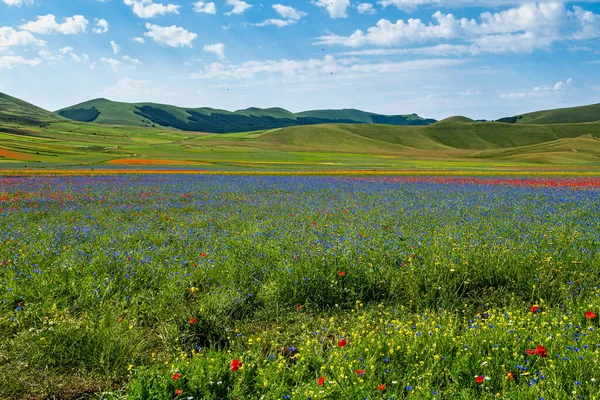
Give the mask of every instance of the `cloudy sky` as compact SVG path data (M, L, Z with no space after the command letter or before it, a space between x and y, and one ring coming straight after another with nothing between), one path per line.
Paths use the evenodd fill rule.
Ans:
M453 115L492 119L534 110L600 102L600 0L577 2L498 0L226 0L202 1L187 0L0 0L0 91L53 110L97 97L123 101L150 101L190 107L204 106L228 109L279 106L294 111L325 108L355 108L387 114L417 113L425 117L442 118Z

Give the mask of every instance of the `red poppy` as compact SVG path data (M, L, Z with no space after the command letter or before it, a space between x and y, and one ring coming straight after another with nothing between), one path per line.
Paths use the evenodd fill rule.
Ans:
M339 271L338 274L338 276L343 277L341 276L345 276L345 272L343 271Z
M509 381L513 381L514 379L514 373L512 372L508 372L506 376Z
M197 322L195 318L192 317L188 320L189 324L193 324Z
M585 313L585 318L588 319L593 319L597 318L597 314L593 313L595 312L589 311Z
M176 373L174 373L172 377L172 379L176 381L176 380L180 379L181 375L182 374Z
M475 382L478 384L480 384L484 382L485 378L483 375L479 375L478 377L477 375Z
M300 310L304 307L302 305L298 305L297 308L297 310Z
M230 370L232 371L236 371L240 369L239 368L244 364L237 359L235 359L231 362L230 366Z
M386 386L385 384L381 384L377 386L377 388L380 392L381 391L385 390Z
M530 309L531 312L534 313L539 313L541 311L538 305L533 305Z
M531 355L537 355L543 358L546 358L547 356L547 351L543 346L539 345L538 345L536 349L528 349L526 350L526 354Z
M324 376L320 376L322 377L318 378L318 382L317 380L318 386L323 386L323 385L325 381L325 377Z
M205 252L199 255L201 256L199 257L203 258L207 257L207 253Z
M359 369L355 371L357 375L362 375L360 376L364 375L365 371L364 369Z
M182 394L182 390L181 389L177 389L176 391L175 389L175 395L180 395Z
M347 342L346 339L343 339L339 341L337 345L338 347L342 347L346 346Z
M547 356L547 352L545 348L543 346L539 345L538 345L536 349L536 354L539 356L543 358L546 358Z

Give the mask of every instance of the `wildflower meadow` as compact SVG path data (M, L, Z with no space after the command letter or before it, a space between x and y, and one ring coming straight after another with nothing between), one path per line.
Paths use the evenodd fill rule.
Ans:
M0 398L193 399L600 399L600 178L555 177L305 176L265 176L170 174L40 175L0 177Z

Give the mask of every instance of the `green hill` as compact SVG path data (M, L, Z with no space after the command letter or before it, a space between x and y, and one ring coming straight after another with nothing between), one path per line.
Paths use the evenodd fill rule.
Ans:
M399 125L429 125L436 120L420 118L417 114L388 116L356 110L319 110L303 112L295 114L282 108L250 108L233 112L209 108L186 108L160 104L148 103L125 103L115 102L105 99L96 99L56 111L60 116L81 122L92 122L101 124L124 125L150 127L169 127L186 131L194 131L218 133L225 133L251 131L301 125L311 125L333 123L355 123Z
M576 123L593 122L600 121L600 103L591 105L567 108L539 111L500 119L496 121L498 122L524 124L553 124Z
M476 122L476 121L470 118L463 116L451 116L453 117L449 117L440 121L437 122L439 123L456 122L467 123L472 123Z
M382 116L357 110L320 110L296 114L280 108L261 109L251 108L233 112L208 108L188 109L151 103L118 103L103 99L94 100L61 111L62 115L88 122L73 121L6 95L0 95L0 165L46 167L92 165L189 165L218 169L260 168L271 169L306 169L323 168L380 169L413 168L420 163L457 163L484 168L507 163L589 165L600 165L600 122L552 124L536 124L477 122L461 116L451 117L433 124L421 126L403 126L375 123ZM247 130L235 133L206 133L206 127L218 130ZM403 116L422 122L417 116ZM387 116L391 119L402 116ZM277 126L286 123L291 126Z
M62 120L64 119L54 113L48 111L21 100L7 95L3 93L0 93L0 123L9 124L9 123L26 124L41 124L49 122Z

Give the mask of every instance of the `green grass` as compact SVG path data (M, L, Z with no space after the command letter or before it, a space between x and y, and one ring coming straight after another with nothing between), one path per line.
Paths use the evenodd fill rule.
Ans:
M233 134L207 134L166 129L103 125L62 121L35 125L10 122L1 125L0 161L15 166L15 162L32 167L91 165L114 165L111 160L141 160L137 166L154 162L207 165L211 168L254 168L291 169L304 167L308 169L401 169L415 164L438 161L441 166L450 161L488 168L505 163L519 164L596 165L600 160L600 143L596 138L600 124L523 125L482 122L475 123L444 121L426 127L404 127L385 125L366 125L338 124L292 127Z
M417 182L411 180L296 177L199 176L169 175L142 176L50 177L39 176L4 178L0 191L0 319L0 399L90 398L171 399L297 399L462 399L557 400L579 396L593 400L600 391L599 319L585 319L587 310L600 314L597 192L579 189L500 185ZM548 359L525 353L540 344L548 350ZM234 358L244 363L238 371L229 370ZM491 379L478 384L474 378L481 374ZM538 304L540 313L529 311Z
M451 162L472 167L492 169L500 165L529 166L536 164L547 165L599 165L600 144L596 139L600 129L600 122L561 124L513 124L472 121L464 117L452 117L428 126L403 126L372 124L331 124L296 126L227 134L212 134L179 130L152 125L151 121L133 113L135 105L99 99L80 105L83 111L95 106L100 113L96 123L82 123L71 121L16 99L3 95L0 99L0 164L9 167L47 168L56 167L99 166L138 167L151 164L220 169L294 170L303 168L312 170L335 169L399 169L425 167L437 162L442 169ZM237 116L290 116L284 109L262 109L237 110ZM189 114L182 108L144 103L179 120L188 118ZM364 119L367 114L354 110L343 110L339 117ZM220 110L196 109L199 114L209 115ZM92 114L86 111L81 113L85 118ZM316 113L315 117L332 117Z
M592 105L567 108L538 111L517 116L516 123L521 124L557 124L574 123L593 122L600 121L600 104L594 104Z

